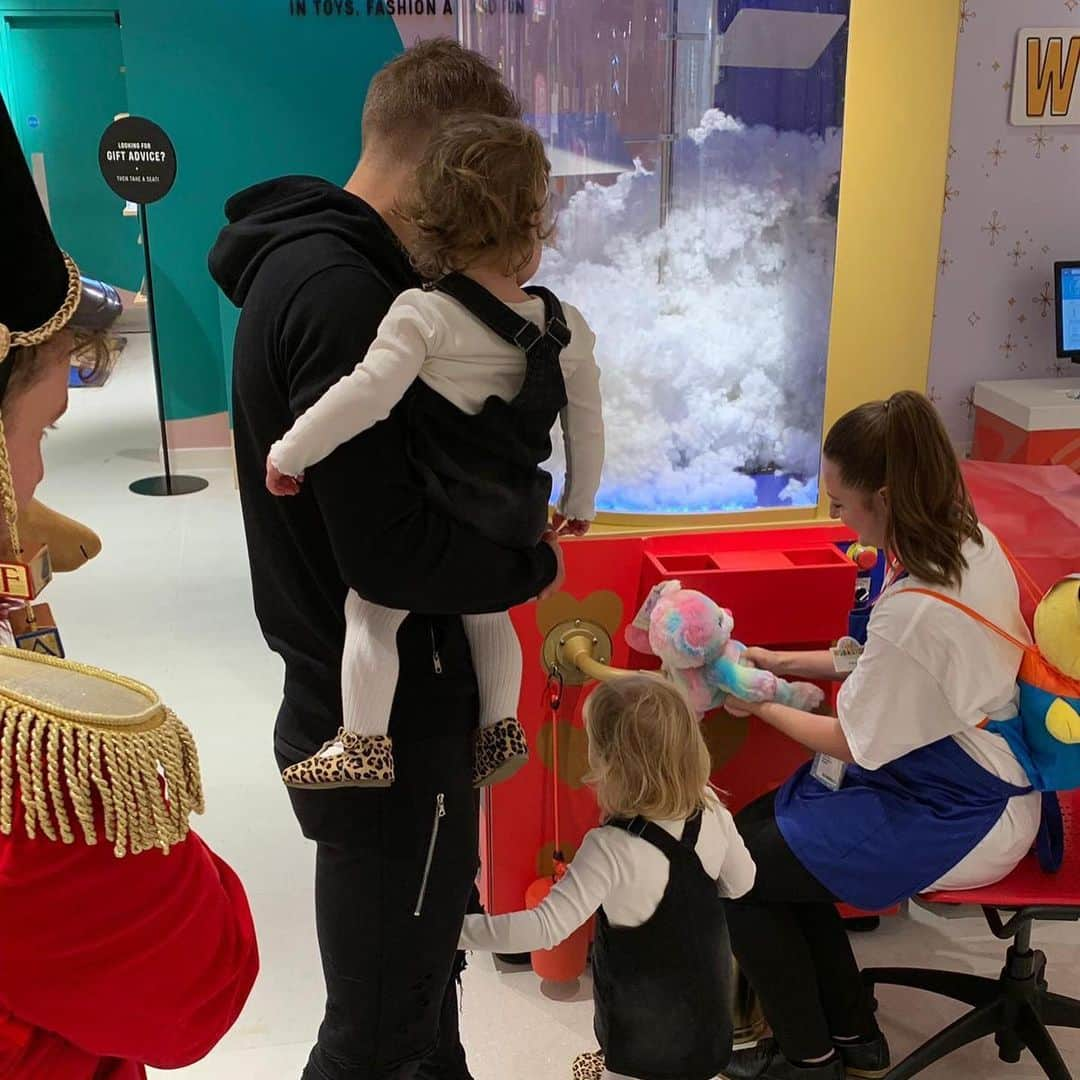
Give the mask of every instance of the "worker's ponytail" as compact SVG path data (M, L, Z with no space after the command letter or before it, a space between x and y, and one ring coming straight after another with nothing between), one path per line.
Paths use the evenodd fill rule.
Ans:
M869 403L849 412L836 423L826 439L824 455L839 467L844 483L870 495L884 490L888 510L887 543L889 550L913 577L937 586L958 586L968 565L961 549L969 539L982 545L983 537L952 444L936 410L924 395L907 391L895 394L886 401Z

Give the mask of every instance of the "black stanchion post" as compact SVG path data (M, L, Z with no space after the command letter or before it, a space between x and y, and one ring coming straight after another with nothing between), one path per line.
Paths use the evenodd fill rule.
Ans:
M104 133L99 145L99 163L104 179L117 195L138 205L145 267L145 289L164 471L164 475L144 478L131 484L129 489L137 495L168 496L193 493L205 489L209 482L201 477L172 475L160 361L147 205L165 196L174 184L177 168L175 150L166 133L157 125L138 117L124 116L116 119Z

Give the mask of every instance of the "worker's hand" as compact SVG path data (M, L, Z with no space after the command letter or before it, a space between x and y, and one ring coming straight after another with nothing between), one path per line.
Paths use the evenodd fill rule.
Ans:
M591 525L590 521L579 519L567 518L557 511L554 511L552 521L552 527L557 534L561 536L567 535L577 537L581 537L587 534Z
M294 477L281 473L268 458L266 469L266 485L269 492L277 496L296 496L299 492L304 477Z
M543 535L542 540L550 546L556 558L557 568L555 577L540 593L538 599L543 600L554 594L560 590L565 580L565 562L558 535L553 529L547 529Z
M734 717L743 718L754 715L752 704L736 697L732 695L727 695L723 702L723 706L724 710Z
M758 647L749 647L739 656L739 663L743 665L757 668L777 675L781 657L776 652Z

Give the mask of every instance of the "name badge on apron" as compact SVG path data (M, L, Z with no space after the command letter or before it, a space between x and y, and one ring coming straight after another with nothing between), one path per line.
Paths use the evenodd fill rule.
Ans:
M832 657L835 673L840 674L849 674L854 671L859 659L864 651L863 647L854 639L850 637L845 637L840 639L830 651Z
M837 791L841 788L847 769L846 763L834 757L819 752L815 757L811 769L812 776L830 790Z

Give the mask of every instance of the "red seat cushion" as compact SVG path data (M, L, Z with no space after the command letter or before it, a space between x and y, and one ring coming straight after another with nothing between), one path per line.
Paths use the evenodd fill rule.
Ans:
M956 905L976 905L1005 908L1015 908L1038 905L1080 908L1080 791L1062 794L1061 801L1065 839L1065 857L1061 869L1055 874L1044 874L1035 855L1030 853L1008 877L993 885L968 891L941 891L922 894L921 899L926 902Z

